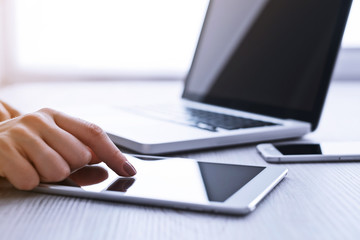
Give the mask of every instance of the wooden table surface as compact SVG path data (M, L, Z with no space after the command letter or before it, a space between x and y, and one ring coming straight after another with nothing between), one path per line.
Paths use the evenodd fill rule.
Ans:
M0 239L109 239L273 239L360 239L360 163L346 163L282 164L290 170L288 176L260 203L255 211L246 216L240 217L202 213L76 198L19 191L12 188L4 179L0 179ZM112 100L125 102L142 101L148 97L159 96L166 98L177 98L181 92L181 82L148 82L121 82L35 83L9 86L0 90L1 99L5 100L25 112L32 111L42 107L52 107L62 110L73 104L107 103ZM322 140L360 140L360 82L338 81L332 83L319 128L315 133L309 134L304 138ZM204 161L242 164L269 165L255 152L255 144L178 154Z

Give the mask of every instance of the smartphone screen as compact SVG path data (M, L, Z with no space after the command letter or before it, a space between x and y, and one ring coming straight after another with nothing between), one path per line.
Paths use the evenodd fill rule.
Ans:
M296 144L282 144L274 145L276 149L284 155L342 155L340 156L347 155L360 155L360 143L356 142L332 143L308 143L304 144L300 143Z

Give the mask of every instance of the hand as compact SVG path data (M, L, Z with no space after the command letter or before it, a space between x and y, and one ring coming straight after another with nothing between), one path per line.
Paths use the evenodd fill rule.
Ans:
M129 163L125 157L111 141L103 130L97 126L80 119L75 118L51 109L43 109L33 113L25 115L0 123L0 176L7 178L16 188L23 190L29 190L35 188L40 182L55 182L63 180L73 171L82 167L88 164L103 161L118 174L124 176L131 176L136 174L134 167Z
M4 102L0 100L0 122L10 119L20 116L20 113L15 109L10 106Z

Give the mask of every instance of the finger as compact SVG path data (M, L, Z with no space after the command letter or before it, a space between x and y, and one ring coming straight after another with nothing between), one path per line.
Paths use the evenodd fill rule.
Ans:
M44 139L46 143L65 159L65 160L70 167L71 171L75 170L84 166L88 164L92 159L93 155L89 148L76 138L74 136L60 128L57 125L49 123L51 124L45 126L40 130L42 138Z
M4 121L10 119L11 119L11 115L3 104L0 101L0 121Z
M28 158L28 160L32 163L40 177L41 182L57 182L63 180L70 175L70 167L60 154L59 154L53 149L44 142L40 137L34 135L32 136L25 136L21 139L16 139L19 144L20 144L22 149ZM26 134L31 135L31 132Z
M124 155L120 151L112 142L103 130L97 126L91 123L89 123L83 120L74 118L62 113L58 112L54 112L53 115L56 123L59 127L72 134L86 145L90 147L99 158L107 164L110 168L114 170L117 174L125 176L131 176L136 174L135 168L129 163Z
M6 103L1 101L1 102L5 108L6 108L9 113L12 119L13 118L20 116L21 114L20 112Z
M23 190L30 190L34 188L39 184L40 180L37 172L31 164L19 153L15 150L11 150L7 147L6 151L0 151L1 155L0 159L1 163L0 163L2 170L2 174L12 185L18 189Z
M101 158L100 160L97 155L93 152L91 148L88 147L89 150L92 155L92 158L89 164L97 164L101 162Z

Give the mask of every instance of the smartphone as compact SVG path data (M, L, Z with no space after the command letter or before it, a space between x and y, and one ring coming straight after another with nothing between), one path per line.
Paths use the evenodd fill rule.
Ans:
M345 161L360 161L360 142L323 142L319 143L309 142L304 142L298 143L288 142L286 143L275 143L277 144L266 143L257 145L257 149L263 158L268 162L276 163L287 162L310 162Z

